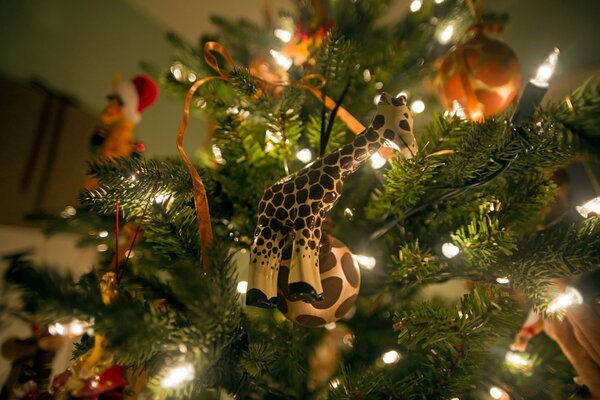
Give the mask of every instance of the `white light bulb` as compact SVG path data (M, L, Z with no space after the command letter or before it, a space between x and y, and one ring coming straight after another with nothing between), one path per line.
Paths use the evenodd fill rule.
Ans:
M57 322L53 324L50 324L48 327L48 331L51 335L56 336L60 336L64 334L64 326L61 324Z
M582 217L586 218L591 214L600 215L600 196L591 200L580 206L575 207L577 211Z
M312 159L312 153L310 149L306 148L299 150L296 154L297 159L304 163L309 163Z
M226 163L222 155L221 149L215 144L214 145L213 143L212 148L213 155L217 164L223 165Z
M193 379L195 375L194 367L189 363L185 363L178 366L171 368L166 374L161 381L161 386L164 388L172 388L180 385L185 382Z
M367 256L363 255L352 255L353 258L355 262L356 263L365 269L370 270L372 270L376 265L376 261L374 257Z
M554 48L553 52L549 55L545 61L540 65L536 73L536 77L529 82L539 87L548 87L548 83L551 78L553 74L558 61L558 57L560 52L558 48Z
M246 281L239 281L237 285L237 289L238 293L243 294L244 294L247 292L248 282Z
M568 308L573 305L578 305L583 303L583 298L580 292L576 289L570 286L566 286L565 292L556 297L549 305L547 311L550 313L554 313L560 310L564 310Z
M104 252L108 250L108 245L104 244L100 244L96 246L98 252Z
M363 78L365 82L370 82L372 78L371 74L369 69L365 69L363 72Z
M339 379L336 378L330 381L331 388L336 389L340 384L340 383Z
M370 159L372 168L375 169L379 169L383 167L386 164L387 160L378 153L377 152L372 155Z
M271 48L270 53L274 59L277 64L287 71L291 66L293 64L293 60L290 58L284 55L278 51L272 49Z
M98 233L98 237L103 238L107 237L108 235L108 231L104 230L103 230Z
M68 333L71 336L81 336L84 332L85 326L84 328L84 323L78 320L74 320L69 324Z
M459 254L461 252L460 251L459 247L453 244L448 242L443 244L441 249L444 256L448 258L452 258Z
M170 71L175 79L178 81L182 81L183 79L182 63L175 63L170 67Z
M496 282L500 284L506 284L510 283L510 280L506 277L498 277L497 279L496 277Z
M400 354L396 351L394 349L383 354L381 358L384 363L387 364L392 364L397 363L400 359Z
M323 326L327 330L331 330L335 329L337 325L336 324L335 322L330 322L332 323L329 323Z
M438 37L438 40L440 44L444 45L448 43L451 39L454 33L454 26L452 25L447 25L441 32Z
M196 74L192 72L191 71L188 75L188 81L191 82L195 82L197 78Z
M410 9L412 12L416 12L420 10L422 6L422 0L413 0L410 5Z
M283 42L286 43L290 42L293 36L291 32L287 30L283 29L275 29L274 31L274 35Z
M167 196L166 196L163 194L159 194L154 197L154 199L155 203L160 204L164 201Z
M503 391L499 388L494 386L490 388L489 392L491 397L495 399L501 399L503 395Z
M411 110L416 114L418 114L424 111L425 109L425 103L421 100L416 100L412 102L411 106Z
M440 4L444 2L444 0L435 0L436 5L437 4Z
M527 367L531 366L532 362L532 361L522 354L510 351L508 351L505 357L505 361L506 363L519 368Z

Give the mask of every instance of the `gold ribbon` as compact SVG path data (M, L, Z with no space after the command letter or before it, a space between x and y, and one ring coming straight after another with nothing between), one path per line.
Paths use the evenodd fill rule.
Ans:
M195 82L189 89L185 99L183 116L177 133L177 148L190 173L194 189L194 197L203 267L207 273L210 268L209 251L213 240L213 236L210 215L205 187L199 174L186 154L183 147L183 143L187 130L192 99L197 89L212 80L218 80L229 81L229 73L220 67L215 53L223 57L232 69L235 65L232 58L224 46L216 42L207 42L204 46L204 57L206 62L218 75L204 77ZM318 74L311 74L304 77L295 84L309 91L330 110L336 109L337 103L319 90L326 84L325 78ZM365 130L365 126L343 107L338 107L337 115L348 127L356 136ZM295 83L288 81L274 82L253 76L265 86L291 86ZM309 83L315 80L319 82L315 85ZM257 97L261 95L262 91L258 91ZM389 158L389 154L385 154L386 158Z

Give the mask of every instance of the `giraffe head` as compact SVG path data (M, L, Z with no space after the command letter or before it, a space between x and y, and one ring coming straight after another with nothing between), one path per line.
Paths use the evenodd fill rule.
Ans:
M384 139L384 145L397 151L407 158L412 158L418 150L416 140L413 133L413 118L410 110L407 104L407 98L403 95L396 98L385 92L381 96L377 106L377 112L371 124L371 128L377 132L380 137Z

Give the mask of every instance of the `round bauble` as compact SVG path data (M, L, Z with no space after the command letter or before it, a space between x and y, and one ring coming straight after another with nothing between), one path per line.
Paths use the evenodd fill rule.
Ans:
M503 42L488 36L479 29L475 29L470 39L453 47L442 60L436 80L439 99L444 107L451 112L458 107L464 110L466 116L473 120L480 120L484 118L504 111L514 99L519 90L521 82L521 76L519 63L513 50Z
M285 249L278 275L278 288L277 307L288 319L301 325L309 327L320 327L344 317L349 312L356 301L360 286L360 270L352 255L350 249L334 237L324 234L319 249L319 258L320 276L323 289L323 300L312 304L307 303L300 300L294 301L290 298L288 281L291 252L291 246Z

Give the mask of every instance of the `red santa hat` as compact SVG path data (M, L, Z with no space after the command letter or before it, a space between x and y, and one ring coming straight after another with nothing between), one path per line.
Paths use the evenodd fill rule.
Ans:
M141 112L152 104L153 104L157 97L158 93L157 87L153 80L148 76L144 75L139 75L130 80L123 80L118 82L116 89L117 94L120 96L123 102L123 111L125 119L138 123L141 119Z

